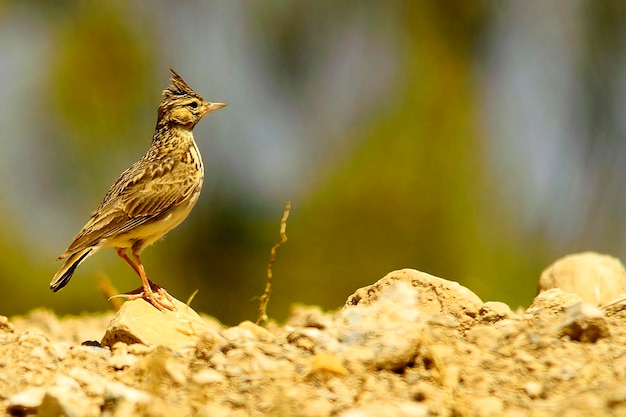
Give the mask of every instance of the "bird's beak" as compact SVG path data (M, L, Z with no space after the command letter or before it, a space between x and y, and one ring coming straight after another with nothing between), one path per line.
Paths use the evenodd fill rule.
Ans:
M209 102L205 104L205 109L204 107L203 115L205 115L209 113L219 109L227 106L227 104L225 103L213 102Z

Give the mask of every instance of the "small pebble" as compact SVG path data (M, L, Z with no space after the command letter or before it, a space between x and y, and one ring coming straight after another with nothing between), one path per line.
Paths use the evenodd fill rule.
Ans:
M212 369L206 369L193 374L191 378L194 383L202 385L209 384L215 384L220 383L225 381L226 379L222 374Z
M255 336L257 340L268 342L272 341L274 339L274 335L266 329L250 321L247 320L240 323L238 327L249 331Z
M110 357L108 361L108 365L114 369L121 370L129 367L137 363L138 359L136 356L128 354L115 354Z
M251 331L245 328L239 326L235 326L224 330L220 335L230 342L240 342L255 340L255 334Z
M46 393L45 388L30 388L16 394L9 399L9 403L7 409L12 416L23 416L37 413L37 409L39 408Z
M537 382L528 382L524 385L524 389L528 396L533 399L537 398L541 396L543 392L543 386L541 383Z
M486 322L493 323L512 316L513 313L508 305L502 302L497 302L492 301L488 302L485 302L479 311L480 319L482 322Z
M347 375L348 373L346 369L341 362L339 358L334 355L324 351L317 351L313 359L311 373L322 372L339 375Z

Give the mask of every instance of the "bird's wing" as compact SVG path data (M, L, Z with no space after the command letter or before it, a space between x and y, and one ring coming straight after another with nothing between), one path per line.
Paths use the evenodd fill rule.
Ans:
M102 240L126 232L151 220L168 210L187 200L200 186L195 170L177 160L149 162L145 159L128 168L111 187L100 206L76 237L67 250L60 258L88 247L96 245Z

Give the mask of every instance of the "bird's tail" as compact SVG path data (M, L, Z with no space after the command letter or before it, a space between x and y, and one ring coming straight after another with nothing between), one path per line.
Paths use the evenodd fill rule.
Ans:
M50 284L50 289L54 292L56 292L63 288L70 280L78 265L87 257L92 253L93 249L92 247L88 247L88 248L70 255L68 259L55 275L52 280Z

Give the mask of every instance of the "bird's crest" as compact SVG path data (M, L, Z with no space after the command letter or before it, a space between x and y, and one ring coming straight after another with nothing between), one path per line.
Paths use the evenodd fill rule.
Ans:
M177 97L175 96L190 95L196 97L201 97L191 88L187 84L178 73L177 73L170 67L169 69L172 74L170 79L172 84L162 92L165 99L172 99Z
M164 118L165 114L178 105L185 103L191 96L204 102L204 99L190 87L186 83L179 74L175 72L172 68L169 68L172 74L171 77L171 85L164 90L163 89L162 98L159 105L157 114L159 123Z

